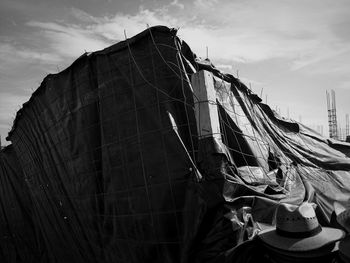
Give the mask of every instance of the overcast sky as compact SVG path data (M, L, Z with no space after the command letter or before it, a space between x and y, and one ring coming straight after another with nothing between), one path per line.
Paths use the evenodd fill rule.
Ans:
M338 122L345 129L345 114L350 112L350 0L305 0L301 1L289 0L196 0L192 1L176 0L165 1L147 0L56 0L0 0L0 132L3 144L12 124L16 112L38 86L47 74L60 72L86 51L96 51L124 39L124 29L130 37L145 29L147 24L151 26L162 25L179 28L178 35L189 44L196 54L205 58L208 45L210 60L224 71L236 74L237 70L241 79L259 95L263 92L262 98L274 109L278 108L282 115L290 117L312 127L323 124L325 136L328 131L327 125L326 90L334 89L336 93Z

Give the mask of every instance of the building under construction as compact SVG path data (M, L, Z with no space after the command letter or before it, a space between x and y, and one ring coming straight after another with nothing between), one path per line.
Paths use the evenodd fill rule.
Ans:
M349 116L347 113L345 116L345 129L341 127L337 121L336 100L335 91L331 89L331 92L326 91L327 110L328 114L328 115L329 137L333 139L339 140L342 141L348 141L348 139L347 139L350 134L349 127Z
M196 56L187 44L177 36L177 30L160 26L149 28L137 35L98 52L82 55L71 66L59 73L48 75L17 114L7 140L12 143L0 152L0 220L1 227L0 262L52 262L56 263L79 262L175 262L224 262L229 259L237 245L252 238L265 227L273 225L276 208L281 202L298 205L304 202L317 203L317 216L323 226L334 226L334 201L346 206L350 193L350 144L327 139L302 124L281 118L266 104L237 78L219 71L209 60L203 60ZM337 137L336 106L334 92L327 95L331 139ZM249 254L241 252L235 259L248 258Z

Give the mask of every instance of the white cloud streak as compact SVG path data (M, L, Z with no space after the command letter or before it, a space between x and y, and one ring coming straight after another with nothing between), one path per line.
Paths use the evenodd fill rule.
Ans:
M55 64L60 62L61 58L57 55L44 52L36 51L29 49L30 48L16 47L15 45L8 43L0 43L0 69L8 68L10 65L14 65L23 61L27 60L41 63L50 64Z
M179 8L183 10L185 8L184 4L180 3L178 0L174 0L169 4L172 6L178 7Z
M215 65L216 68L224 70L232 70L233 66L232 65L224 64L219 64Z
M77 25L62 25L56 22L51 22L47 23L35 21L29 21L27 24L28 26L44 30L38 33L46 40L51 47L53 52L61 56L66 57L75 57L79 56L85 52L94 51L102 49L111 43L101 39L100 37L89 30L89 27L81 27Z
M331 1L327 0L320 3L315 0L307 1L301 6L293 1L286 1L282 3L276 0L266 1L235 1L199 0L194 1L191 8L184 10L184 5L177 0L173 0L170 4L151 11L145 8L140 8L139 12L134 15L118 13L113 16L94 17L74 7L71 11L73 16L83 24L63 24L56 22L49 23L36 21L31 21L26 24L32 27L43 30L39 33L49 41L54 51L63 56L76 57L85 50L92 51L100 49L112 43L124 39L124 29L129 37L145 29L147 24L151 26L160 24L180 28L179 34L186 40L195 51L204 51L207 45L210 49L210 56L215 59L224 60L232 60L237 62L252 63L277 58L290 59L292 70L297 70L335 56L347 47L349 43L345 43L332 31L332 25L339 23L338 14L343 7L339 5L333 5ZM168 9L172 6L178 7L178 12Z

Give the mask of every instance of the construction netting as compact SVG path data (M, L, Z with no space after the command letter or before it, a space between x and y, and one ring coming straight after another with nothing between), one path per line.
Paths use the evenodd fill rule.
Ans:
M274 210L279 202L300 203L306 200L318 203L317 212L322 224L332 224L333 201L345 202L350 193L350 144L327 140L306 127L277 115L233 75L220 73L208 60L199 60L184 41L177 38L175 30L160 26L150 28L136 36L100 51L83 55L64 71L46 77L27 103L18 112L12 129L8 136L18 157L16 178L22 178L17 184L25 186L27 198L18 203L21 213L30 210L23 222L31 222L37 245L30 251L44 262L211 262L225 258L225 252L255 235L263 224L272 224ZM198 137L195 106L198 102L192 88L191 77L203 69L211 74L216 92L216 100L208 102L217 105L222 140ZM11 175L6 170L1 176L5 178ZM6 206L3 213L11 213ZM22 191L17 187L13 192Z
M42 247L43 243L41 234L36 229L35 224L32 220L32 207L31 198L28 187L25 182L25 178L20 166L15 152L12 146L8 146L0 151L0 231L1 235L0 240L0 262L40 262L44 257L45 250Z

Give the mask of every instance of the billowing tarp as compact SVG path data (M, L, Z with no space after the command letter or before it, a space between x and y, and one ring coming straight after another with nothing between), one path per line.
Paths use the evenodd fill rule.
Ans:
M11 145L0 150L0 262L39 262L44 259L44 254L45 250L41 248L42 243L41 238L35 230L34 222L32 220L32 205L29 192L24 180L24 176L20 166L18 164L18 159Z
M273 224L273 212L280 201L299 204L306 200L318 203L317 212L323 224L330 224L334 201L344 202L350 193L350 173L349 144L328 141L306 127L277 115L242 83L231 75L220 73L208 60L200 61L187 45L176 36L176 31L165 27L152 27L132 38L100 51L83 55L64 71L46 77L41 85L18 113L8 139L12 142L25 176L33 204L35 227L42 237L49 262L211 262L222 259L232 247L250 238L265 224ZM211 138L198 139L194 106L197 102L193 95L190 78L198 70L206 70L212 73L217 99L213 103L217 104L222 136L222 141Z

